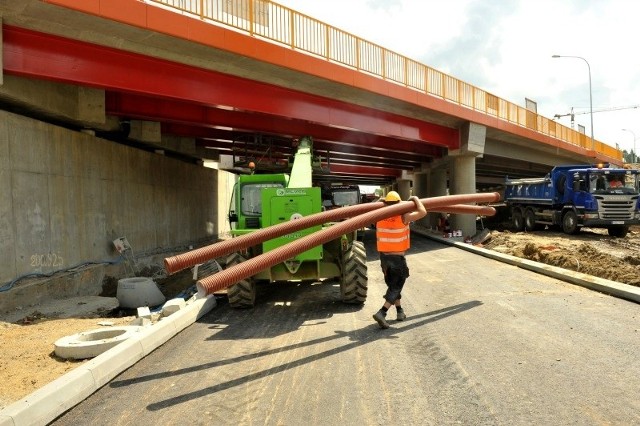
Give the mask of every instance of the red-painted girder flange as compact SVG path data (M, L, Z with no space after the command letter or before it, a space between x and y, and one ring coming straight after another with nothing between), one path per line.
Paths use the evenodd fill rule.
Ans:
M4 25L3 30L3 66L6 73L107 89L189 101L217 108L241 110L329 125L341 128L406 140L419 145L419 141L452 149L459 147L458 131L407 117L300 92L273 85L240 78L169 61L16 27Z
M217 134L221 127L243 132L259 132L286 135L293 138L311 134L315 140L338 143L341 151L350 152L352 148L361 147L379 151L379 155L388 156L389 152L436 158L443 157L443 148L427 144L332 127L314 123L263 114L217 109L181 101L146 97L140 95L108 92L106 98L107 114L138 119L159 120L174 124L174 129L167 124L162 128L168 132L186 136L208 138L206 127L210 128L213 134ZM183 127L176 128L179 124Z

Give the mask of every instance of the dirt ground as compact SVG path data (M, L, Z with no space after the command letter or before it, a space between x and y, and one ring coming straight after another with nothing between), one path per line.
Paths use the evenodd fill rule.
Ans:
M640 286L640 227L632 227L625 238L616 238L610 237L605 229L583 228L577 235L569 235L559 232L548 230L527 233L523 232L515 233L505 230L493 230L490 235L490 239L484 242L482 247L499 252L610 280L635 286Z
M2 383L0 387L0 410L14 402L19 400L80 365L89 360L68 360L57 357L54 352L54 344L60 338L81 332L108 327L130 325L136 318L136 311L120 309L116 296L117 280L103 287L102 296L79 297L62 300L53 300L41 305L22 307L12 312L0 313L0 375ZM172 298L193 286L194 282L191 276L191 272L188 270L168 278L153 279L167 299ZM141 276L157 275L157 271L142 271Z
M52 302L43 306L25 307L17 311L0 315L0 375L3 379L0 391L0 409L20 399L85 362L60 359L54 355L54 343L58 338L109 325L98 325L106 321L114 325L126 325L135 319L134 313L119 310L113 287L102 294L108 297L83 298ZM634 227L625 238L610 238L604 229L583 229L579 234L571 236L548 230L531 233L514 233L501 226L495 226L488 239L483 242L482 247L492 250L640 287L640 227ZM188 274L178 274L177 276L156 281L167 298L172 297L193 284Z

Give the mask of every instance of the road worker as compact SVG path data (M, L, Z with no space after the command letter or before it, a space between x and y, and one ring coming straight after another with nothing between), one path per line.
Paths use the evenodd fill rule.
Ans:
M438 230L442 232L443 232L444 236L447 236L450 232L451 234L451 228L449 219L449 215L446 213L441 213L438 222Z
M624 186L621 180L618 176L610 176L609 181L609 187L612 188L619 188Z
M401 293L406 279L409 275L409 270L406 262L405 253L410 247L410 233L409 224L425 216L427 212L424 206L415 195L408 199L414 202L417 207L414 211L382 220L376 223L376 230L377 248L379 252L381 265L387 289L384 297L385 301L381 309L372 316L382 329L390 328L385 316L388 310L394 304L397 315L396 320L401 321L407 318L401 306ZM383 200L385 204L391 205L402 201L397 191L390 191Z

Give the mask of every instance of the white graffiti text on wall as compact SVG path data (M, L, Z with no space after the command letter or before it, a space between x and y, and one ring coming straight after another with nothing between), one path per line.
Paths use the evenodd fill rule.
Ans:
M49 253L45 254L33 254L30 258L32 267L60 267L64 265L63 257L55 253Z

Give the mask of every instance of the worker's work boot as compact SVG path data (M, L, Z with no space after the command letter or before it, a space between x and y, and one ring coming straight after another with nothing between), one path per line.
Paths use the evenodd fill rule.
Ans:
M373 315L373 318L378 324L382 329L386 329L390 327L385 318L385 313L381 311L378 311L377 313Z
M397 312L397 321L401 321L405 320L407 316L406 315L402 309L398 309Z

